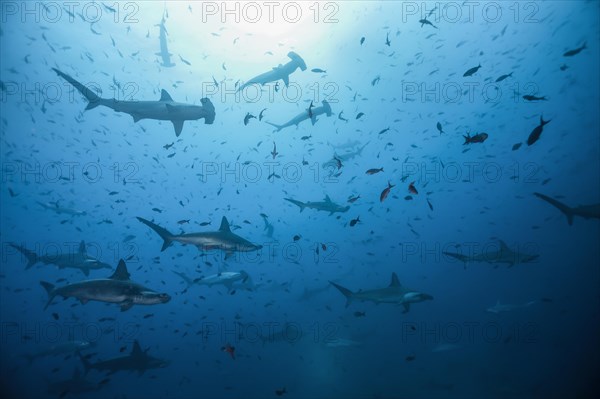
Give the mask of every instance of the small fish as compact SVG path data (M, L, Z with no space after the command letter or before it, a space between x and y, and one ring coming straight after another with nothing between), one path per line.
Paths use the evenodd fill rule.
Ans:
M166 144L162 147L167 150L171 148L174 144L174 142L173 142L169 144Z
M468 133L465 137L465 135L463 135L465 141L463 145L475 143L482 143L488 138L488 134L486 133L480 133L473 136L470 136Z
M391 184L388 180L388 186L381 192L380 197L380 202L383 202L388 196L390 192L390 190L396 185L391 185Z
M385 44L389 47L391 44L391 43L389 39L389 33L387 33L386 36L386 40Z
M388 128L386 128L382 130L378 133L380 135L384 133L385 133L390 130L389 126Z
M342 115L343 111L341 111L338 115L338 119L343 121L348 122L348 119L343 118Z
M179 220L177 223L181 225L184 224L188 224L190 220L191 219L181 219L183 220Z
M248 112L244 118L244 124L245 126L248 125L249 121L253 118L256 119L256 117Z
M359 112L355 118L357 120L363 116L365 115L363 114L365 113L361 112L360 113Z
M478 66L471 68L464 73L463 76L463 77L467 77L471 76L477 72L481 67L480 63Z
M326 73L326 70L323 70L319 68L315 68L311 70L312 72L317 73Z
M374 86L380 81L380 76L378 76L371 81L371 85Z
M422 27L427 24L428 25L432 26L432 27L437 29L437 27L430 22L427 18L426 18L419 20L419 23L421 23L421 27Z
M152 313L150 313L145 315L144 314L143 318L146 319L153 317L155 315Z
M266 108L260 111L262 112L259 113L259 117L258 118L260 122L263 118L263 114L266 109Z
M365 37L361 37L360 42L361 47L365 41Z
M293 237L293 241L297 241L301 239L301 236L300 235L296 235Z
M430 201L429 200L428 198L427 201L429 207L431 211L433 211L433 207Z
M530 134L527 140L527 145L530 146L536 142L540 137L543 130L543 127L551 121L552 120L544 121L542 116L540 116L540 125L539 125L535 128L533 130Z
M273 159L275 159L278 154L277 150L276 149L276 145L274 141L273 143L273 149L271 153Z
M531 95L524 95L523 98L524 100L529 101L545 101L547 100L545 96L539 97Z
M189 66L191 66L191 63L183 58L180 54L179 57L181 61Z
M439 131L440 134L444 133L442 126L440 122L437 122L436 126L438 131Z
M508 78L508 77L512 77L512 71L511 73L503 75L501 75L501 76L497 78L495 82L500 82Z
M202 222L198 224L201 226L206 226L211 224L210 220L209 222Z
M349 203L353 203L359 199L360 197L360 195L357 195L359 196L349 198L347 202Z
M55 320L59 320L59 315L56 313L52 313L52 315L54 319Z
M515 151L519 149L522 145L521 141L520 143L517 143L512 146L512 151Z
M221 350L227 353L229 353L232 359L235 360L235 347L231 346L230 344L226 344L226 346L221 347Z
M414 181L409 184L408 191L412 194L418 195L418 191L416 189L414 185L415 182Z
M303 136L302 135L301 140L305 141L310 139L311 137L312 139L312 135L308 135L310 136Z
M407 361L411 361L415 360L416 356L414 355L410 355L406 357L405 360Z
M354 316L358 318L359 317L365 317L366 315L367 314L363 311L364 312L356 311L353 314Z
M158 208L152 208L152 211L154 211L158 213L162 213L162 210Z
M325 244L321 243L321 248L324 252L325 251L327 250L327 246Z
M568 66L565 64L563 64L560 68L561 71L564 71L568 69Z
M564 53L563 55L564 57L568 57L576 55L582 51L583 50L587 48L586 46L587 42L583 42L585 43L580 47L573 50L570 50Z
M356 219L352 219L349 224L350 224L351 227L354 227L358 222L359 224L360 220L358 216Z
M368 169L365 173L369 175L373 175L384 171L384 168L382 167L378 169L372 168L373 169Z
M287 393L287 391L285 387L284 388L275 390L275 394L278 396L282 396L283 394Z

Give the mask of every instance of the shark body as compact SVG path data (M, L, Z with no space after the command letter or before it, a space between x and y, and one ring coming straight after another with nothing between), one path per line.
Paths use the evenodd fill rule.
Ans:
M301 212L306 208L314 209L320 211L325 211L330 213L331 215L337 212L347 212L350 208L350 206L342 206L333 202L327 194L323 201L311 202L313 201L304 202L293 199L287 198L283 198L287 201L299 207Z
M313 126L317 122L317 117L324 114L328 117L332 115L332 111L329 103L324 99L321 106L306 110L296 116L287 122L281 125L279 125L269 122L265 122L268 124L276 128L275 131L278 132L285 128L292 126L298 127L300 123L308 119L310 119Z

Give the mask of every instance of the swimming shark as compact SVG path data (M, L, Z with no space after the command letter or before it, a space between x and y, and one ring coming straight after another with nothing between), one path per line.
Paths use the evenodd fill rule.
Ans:
M498 265L501 264L507 264L509 268L517 264L526 263L531 263L535 261L539 258L539 254L529 254L522 251L518 250L516 252L509 248L505 242L499 239L499 246L498 250L487 250L483 253L470 256L457 253L444 251L443 254L447 255L462 261L464 264L465 269L468 262L485 262Z
M288 198L283 198L287 201L291 202L299 207L301 212L306 208L317 209L315 210L330 212L330 216L331 215L337 212L347 212L350 208L350 206L342 206L331 201L330 197L327 194L322 202L315 202L309 201L305 203L300 201Z
M336 145L328 142L328 144L334 148L335 149L351 149L355 147L360 146L360 142L356 140L352 140L348 139L349 140L345 143L340 144Z
M302 58L297 53L290 51L287 55L292 60L284 65L280 64L276 67L272 68L272 70L257 76L251 79L239 87L238 91L242 90L248 86L254 84L264 85L264 84L277 81L281 79L287 87L289 84L289 75L293 73L298 67L303 71L307 70L306 64Z
M26 269L28 269L39 262L46 264L55 264L59 269L68 268L72 268L77 269L83 272L85 276L89 275L90 270L109 269L113 268L109 264L102 262L95 258L87 255L85 242L81 241L79 245L79 249L77 253L60 254L39 256L34 252L27 249L25 247L16 245L11 243L10 245L22 253L27 259Z
M574 216L579 216L586 219L592 219L590 218L600 219L600 203L589 205L582 205L575 207L570 207L552 198L542 194L538 193L533 194L554 206L560 210L567 218L568 224L572 226L573 222Z
M316 124L317 116L324 114L328 117L332 115L332 111L329 103L325 100L322 101L322 106L306 110L296 116L287 122L282 125L278 125L270 122L265 122L268 124L276 128L275 132L278 132L287 127L294 126L298 127L299 123L303 122L304 120L311 119L312 125Z
M334 169L338 167L338 161L341 161L343 163L361 155L363 150L369 143L368 141L367 143L353 151L349 151L342 154L335 153L331 160L325 162L322 166L323 169L333 168Z
M500 301L498 300L495 305L486 309L486 312L495 313L497 314L503 312L507 312L528 307L536 303L538 301L532 301L522 304L513 305L509 304L500 304Z
M233 255L234 252L249 252L261 249L262 245L254 244L233 233L230 228L227 218L223 216L219 230L215 232L208 232L194 233L175 235L154 223L140 217L136 217L141 222L145 224L155 231L164 241L161 250L162 252L174 242L178 242L185 245L190 244L195 245L200 251L207 251L213 249L219 249L226 253L225 259Z
M404 309L403 313L407 313L410 309L411 304L433 299L434 298L430 295L406 288L400 284L397 274L392 272L390 285L384 288L378 289L362 290L354 292L329 280L330 284L337 288L346 298L346 308L355 300L362 301L371 301L377 304L382 303L392 303L402 305Z
M30 364L36 359L51 356L66 355L76 353L83 350L87 349L94 345L94 344L87 341L82 341L74 340L72 341L68 341L52 346L48 348L32 354L26 354L22 356L27 359Z
M223 272L192 280L197 284L211 287L214 285L224 285L230 292L233 289L246 289L251 291L254 287L250 277L244 270L239 272Z
M137 371L141 375L147 370L152 369L163 368L169 365L167 361L147 355L148 349L143 352L137 339L133 345L132 352L128 355L94 363L91 363L86 359L80 355L80 358L84 366L85 373L92 369L95 369L108 372L108 374L112 374L118 371Z
M134 304L141 305L150 305L166 303L171 299L168 294L156 292L130 280L130 276L125 263L121 258L116 270L109 278L88 280L83 281L56 288L50 283L42 281L40 283L46 290L48 294L48 300L44 309L48 307L56 296L69 297L77 298L82 304L86 304L90 300L111 303L116 303L120 305L121 311L125 311L131 308Z
M56 73L76 88L89 102L85 110L89 110L101 105L105 106L112 109L117 112L121 112L129 114L133 117L134 122L144 119L166 120L172 122L177 137L181 134L185 120L196 120L204 118L205 124L213 124L215 117L215 108L209 98L201 98L201 106L175 102L166 90L161 90L161 98L157 101L122 101L114 99L105 99L100 97L89 88L80 83L68 75L62 72L57 69L53 68Z
M59 395L59 397L64 397L67 393L73 395L81 394L87 392L96 391L102 388L102 385L97 384L87 380L81 374L80 370L77 367L74 371L73 376L69 379L51 383L48 384L48 389L47 393L53 395Z
M360 342L353 340L344 338L336 337L337 338L329 339L324 341L325 346L329 348L355 347L362 346L361 342Z
M36 201L39 205L41 205L44 209L51 210L57 213L58 214L65 214L73 216L82 216L86 215L86 212L64 207L59 206L59 205L58 201L45 203L44 202Z
M154 25L159 27L160 29L159 39L160 43L160 52L154 53L162 58L162 66L167 67L172 67L176 65L171 62L171 54L168 49L167 42L167 32L165 26L165 20L164 15L160 24Z

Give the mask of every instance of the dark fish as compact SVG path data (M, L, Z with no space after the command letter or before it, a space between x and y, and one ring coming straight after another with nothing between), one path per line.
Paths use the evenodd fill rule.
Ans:
M427 201L427 202L431 211L433 211L433 207L430 201L429 200L428 198Z
M313 135L308 135L310 136L303 136L302 135L301 140L305 141L310 139L312 136Z
M250 119L255 118L256 120L256 117L255 116L250 114L251 113L247 113L245 117L244 118L244 125L247 125L248 124Z
M158 213L162 213L162 210L158 208L152 208L152 211L154 211Z
M552 120L544 121L542 116L540 116L540 125L539 125L535 128L533 130L530 134L527 140L527 145L530 146L536 142L540 137L543 130L543 126L548 123Z
M390 130L389 126L388 128L386 128L380 131L379 134L380 135L384 133L385 133Z
M351 227L355 226L359 221L360 223L360 220L358 216L356 219L352 219L349 224L350 224Z
M440 133L440 134L444 133L443 130L442 126L440 122L437 122L436 126L438 130Z
M349 198L347 202L349 203L353 203L359 199L360 197L360 195L357 195L359 196Z
M338 119L342 120L343 121L348 122L348 119L343 118L342 115L343 111L341 111L338 115Z
M184 220L180 220L176 223L180 224L180 225L189 223L190 220L188 219L182 219Z
M125 351L127 347L126 346L122 346L119 350L120 353L123 353Z
M293 241L297 241L301 239L301 236L300 235L296 235L293 237Z
M202 222L198 224L201 226L206 226L211 224L211 222Z
M326 70L323 70L319 68L315 68L311 70L312 72L317 73L326 73Z
M355 119L357 120L358 119L362 117L363 115L364 117L364 113L363 112L359 112L361 113L358 113Z
M381 192L380 197L380 202L383 202L388 196L390 192L391 188L392 188L396 185L391 185L390 181L389 183L388 181L388 186Z
M380 77L378 76L372 80L371 85L374 86L380 81Z
M356 311L354 312L354 316L358 318L358 317L362 317L366 316L366 313L363 311L364 312Z
M478 66L471 68L464 73L463 76L463 77L467 77L471 76L477 72L481 67L480 63Z
M361 37L360 42L361 47L365 41L365 37Z
M413 194L418 195L418 191L416 189L414 185L415 182L414 181L410 183L408 189L411 194Z
M518 150L522 145L522 143L517 143L513 145L512 148L513 151Z
M276 149L276 145L274 141L273 143L273 149L271 153L273 159L275 159L278 154L277 150Z
M258 116L259 121L261 121L263 117L263 114L266 109L266 108L262 110L261 111L259 114L259 118Z
M539 97L538 97L531 95L524 95L523 98L524 99L527 101L545 101L547 100L545 96Z
M407 361L411 361L415 360L416 356L414 355L410 355L406 357L405 360Z
M432 26L432 27L437 29L437 27L430 22L430 21L425 18L420 20L419 19L419 23L421 23L421 27L422 27L426 24Z
M147 314L142 317L145 319L147 319L152 317L155 315L152 313L148 314Z
M583 42L585 43L580 47L573 50L570 50L564 53L563 55L564 57L568 57L573 56L579 53L583 50L587 48L586 46L587 42Z
M275 390L275 394L278 396L282 396L283 394L287 393L287 391L285 387L284 388Z
M322 250L325 251L327 250L327 246L326 245L322 243L321 246Z
M369 175L373 175L384 171L384 169L383 167L378 169L372 168L373 169L368 169L365 173Z
M385 44L388 46L392 45L391 44L390 40L389 39L389 33L387 33L386 36L386 40Z
M488 138L488 134L486 133L480 133L473 136L470 136L468 133L465 137L465 135L463 135L465 141L463 145L475 143L482 143Z
M564 70L568 69L568 66L564 64L560 67L561 72L562 71L566 71Z
M59 315L56 313L52 313L52 315L55 320L59 320Z
M509 77L512 77L512 71L511 73L503 75L501 75L501 76L497 78L495 82L500 82L504 80Z

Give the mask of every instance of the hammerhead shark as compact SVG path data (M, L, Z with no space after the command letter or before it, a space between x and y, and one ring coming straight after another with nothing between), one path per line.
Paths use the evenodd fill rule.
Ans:
M53 284L42 281L40 283L46 290L48 294L48 300L44 309L48 307L56 296L69 297L77 298L82 304L86 304L90 300L119 304L122 312L130 309L134 304L143 305L150 305L166 303L171 299L169 295L165 293L159 293L152 290L130 280L130 275L126 267L125 262L121 259L116 270L109 278L88 280L55 288Z
M105 99L100 97L90 89L68 75L62 72L57 69L53 68L56 73L76 88L89 102L85 110L89 110L101 105L105 106L112 109L117 112L121 112L129 114L133 117L134 122L144 119L167 120L172 122L175 130L176 136L180 136L185 120L196 120L204 118L206 124L213 124L215 117L215 109L210 99L206 98L201 99L202 106L175 102L166 90L161 90L161 98L157 101L122 101L114 99Z
M575 207L570 207L552 198L542 194L538 193L534 193L534 195L549 203L559 209L567 218L568 224L572 226L573 222L574 216L579 216L588 219L592 218L599 219L600 217L600 203L589 205L582 205Z
M305 111L299 114L287 122L282 125L278 125L270 122L265 122L268 124L276 128L275 132L278 132L287 127L294 126L298 127L299 123L303 122L305 120L310 119L313 126L317 120L317 116L324 114L328 117L332 115L332 110L329 103L325 100L322 101L322 106L313 108L309 108Z
M167 32L165 26L165 17L163 17L160 24L154 25L159 27L160 29L159 39L160 43L160 52L157 52L156 55L162 57L162 66L167 67L172 67L176 65L171 62L170 56L172 55L169 51L167 45L167 37L166 39Z
M289 75L293 73L298 67L303 71L307 70L306 64L302 58L296 53L291 51L287 54L291 61L284 65L280 64L276 67L272 68L272 70L259 75L251 79L239 87L238 91L242 90L248 86L254 84L264 85L264 84L277 81L281 79L287 87L289 84Z
M225 259L231 256L235 252L249 252L261 249L263 246L254 244L233 233L230 228L227 218L223 216L219 230L215 232L204 232L175 235L154 223L143 218L137 217L139 221L145 224L155 231L164 241L161 250L162 252L174 242L179 242L182 244L191 244L196 246L200 251L207 251L213 249L219 249L226 253Z
M509 268L516 264L527 263L531 263L535 261L539 258L539 254L528 254L518 250L516 252L509 248L505 242L499 239L499 250L489 250L482 253L469 256L464 254L444 251L444 254L459 260L461 260L464 264L465 269L468 262L485 262L498 265L501 264L507 264Z
M159 358L155 358L147 354L148 350L142 350L138 341L136 340L133 345L133 349L129 355L97 362L92 364L80 354L80 358L84 366L86 375L90 369L96 369L101 371L105 371L112 374L118 371L137 371L141 375L147 370L152 369L163 368L167 366L168 362Z
M102 262L95 258L90 256L87 254L85 242L81 241L79 245L79 250L75 253L70 253L51 255L45 255L39 256L34 252L25 248L25 247L13 244L9 244L15 248L27 258L26 270L39 262L46 264L55 264L59 269L70 268L81 270L88 277L90 270L109 269L113 268L109 264Z
M339 290L346 298L346 308L350 305L353 300L364 301L371 301L377 304L382 303L391 303L403 305L404 309L403 313L407 313L410 309L410 304L434 299L430 295L406 288L400 284L397 274L392 272L390 286L378 289L362 290L354 292L342 286L330 281L330 284Z
M330 212L330 216L331 215L337 212L345 212L349 210L351 206L342 206L333 202L327 194L324 200L319 202L310 202L312 201L304 202L288 198L283 198L287 201L291 202L299 207L301 212L306 208L317 209L315 210Z
M56 382L49 383L48 388L48 393L52 395L59 395L59 397L63 397L67 393L74 395L82 394L86 392L96 391L102 388L102 385L86 380L84 376L82 376L80 370L76 368L71 378L67 380L63 380Z
M88 213L78 210L59 206L58 201L49 202L47 203L36 201L42 207L47 210L51 210L59 214L64 214L74 216L84 216Z
M528 307L536 303L538 301L532 301L522 304L500 304L500 301L498 300L495 305L486 309L486 312L499 314L497 313L513 311L514 310Z

